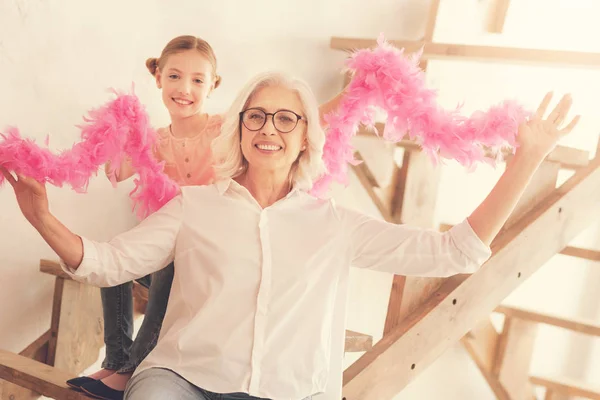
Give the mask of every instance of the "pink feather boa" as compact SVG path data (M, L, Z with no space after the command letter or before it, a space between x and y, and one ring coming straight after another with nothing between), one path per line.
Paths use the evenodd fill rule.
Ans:
M124 157L128 156L139 177L134 180L135 187L130 194L139 217L143 218L163 206L179 192L179 186L163 172L163 164L156 161L152 149L156 140L156 134L150 125L148 116L135 94L120 94L115 92L117 97L100 108L91 110L88 117L84 118L85 124L81 126L81 140L70 149L56 155L46 148L42 148L31 140L22 138L16 128L9 128L6 134L0 133L4 140L0 144L0 164L9 170L31 177L41 182L47 182L60 187L67 183L77 192L85 192L91 177L97 174L99 167L110 161L114 170L118 169ZM0 185L5 178L0 174ZM111 181L115 184L114 173Z
M324 117L329 125L323 158L329 173L317 181L311 192L317 196L323 196L333 181L347 184L348 164L356 164L351 140L361 123L374 130L375 107L387 112L387 117L383 138L388 141L397 142L407 136L414 140L436 161L441 157L453 159L470 168L476 162L495 163L495 158L485 157L484 146L495 152L504 147L515 148L518 127L531 114L514 102L507 101L484 112L478 111L468 118L458 114L458 110L448 111L441 109L436 100L436 92L425 87L425 75L418 65L420 53L407 58L401 50L391 46L381 35L376 48L356 51L346 62L347 69L353 73L353 78L346 91L337 110Z
M356 51L346 64L354 75L337 110L325 117L329 125L323 156L328 173L315 182L311 193L322 198L332 182L347 184L348 165L356 163L351 140L361 123L374 128L374 107L380 108L387 113L387 120L383 134L385 140L396 142L407 136L416 141L435 161L442 157L454 159L467 167L479 162L493 163L494 159L485 157L484 146L496 151L502 147L515 148L518 125L524 122L529 113L516 103L507 101L484 112L478 111L468 118L459 115L458 110L448 111L439 108L434 91L426 88L423 71L418 66L418 54L411 57L404 56L403 51L393 47L380 37L377 48ZM46 148L41 148L31 140L22 138L16 128L10 128L0 143L0 164L8 169L57 186L68 184L76 191L85 192L91 177L109 160L116 170L125 156L129 157L139 176L130 195L139 216L144 217L160 208L178 193L179 187L163 171L163 165L154 158L152 150L156 137L144 108L134 94L117 94L117 98L90 112L81 129L81 141L68 150L55 155ZM4 179L0 174L0 186Z

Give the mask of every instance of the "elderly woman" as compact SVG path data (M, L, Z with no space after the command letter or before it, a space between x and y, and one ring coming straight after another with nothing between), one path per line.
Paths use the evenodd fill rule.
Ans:
M175 276L165 319L157 346L137 370L126 391L126 399L278 399L302 400L324 391L327 383L334 302L340 277L352 266L406 275L440 277L473 272L490 256L489 244L508 217L537 168L561 135L573 129L576 119L560 131L571 104L570 97L564 97L546 119L542 119L551 96L545 98L533 119L520 127L518 151L491 193L466 220L444 233L391 224L310 196L307 192L316 178L324 172L322 153L324 139L315 98L305 83L280 74L263 74L252 80L236 99L225 122L221 136L213 142L218 181L211 186L182 188L181 194L136 227L103 244L73 234L50 213L44 186L29 178L3 172L13 186L23 214L61 258L65 269L75 279L99 286L117 285L152 273L174 260Z

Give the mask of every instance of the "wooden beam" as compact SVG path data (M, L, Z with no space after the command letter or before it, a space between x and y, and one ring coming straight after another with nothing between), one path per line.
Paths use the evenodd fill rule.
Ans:
M372 348L373 342L372 336L356 332L350 330L346 330L345 343L345 352L361 352L366 351Z
M498 400L512 400L505 389L499 381L497 376L493 373L500 336L492 324L489 317L480 322L461 339L463 345L479 369Z
M39 264L41 272L56 276L64 279L71 280L71 278L68 274L63 271L59 263L53 260L41 259Z
M507 221L502 228L502 231L507 230L516 223L532 209L538 205L543 199L549 195L556 189L557 181L560 170L560 164L548 161L544 161L540 166L530 181L528 186L521 197Z
M567 246L562 250L558 254L576 257L592 261L600 261L600 251L588 249L581 248L572 246ZM440 224L439 229L441 231L445 231L450 229L454 225L448 224Z
M534 345L537 332L537 324L530 321L507 317L505 320L503 330L498 343L493 371L508 394L511 399L524 399L533 397L532 389L529 383L529 370L533 354Z
M424 41L389 40L396 48L404 48L407 53L411 53L423 50L421 58L426 60L435 59L450 59L468 60L488 62L488 61L510 63L538 63L554 65L572 65L590 67L600 67L600 53L566 51L502 47L444 43L435 43ZM374 39L332 37L330 43L332 49L348 51L375 47L378 43Z
M47 358L43 357L44 358L40 357L40 350L47 346L52 336L51 330L48 330L37 339L28 346L19 354L23 356L28 358L35 359L41 362L45 362Z
M589 164L590 160L590 155L589 151L559 145L547 156L546 161L556 162L561 164L561 169L576 170ZM396 143L396 145L410 151L419 151L421 148L416 142L408 139L404 139ZM362 127L358 130L357 135L363 137L369 137L380 140L378 136L373 132ZM375 125L379 132L383 132L384 124L380 123ZM506 149L503 153L505 161L510 157L510 152ZM490 156L491 152L485 153Z
M63 295L64 285L65 279L58 276L55 280L55 285L53 297L53 301L50 327L51 337L49 341L48 353L46 363L49 365L54 366L55 364L57 345L59 329Z
M397 185L391 205L393 222L428 228L432 228L434 223L434 216L440 177L440 167L434 166L426 153L419 151L405 151L403 163L397 174L399 178L396 183ZM384 336L395 329L405 317L417 308L439 288L444 279L433 278L394 276L392 286L384 330Z
M492 10L491 15L488 31L492 33L502 33L506 19L510 3L510 0L496 0L496 1Z
M379 187L378 183L359 152L355 152L355 159L361 161L361 164L351 166L353 171L384 219L388 221L391 220L391 213L388 206L383 202L380 196L376 193L374 189Z
M433 39L438 12L439 10L440 0L430 0L430 4L428 13L427 18L425 24L425 29L424 34L422 40L424 41L431 42ZM424 59L421 59L419 65L422 70L426 71L428 64L428 60Z
M570 398L569 396L564 394L560 392L556 392L550 389L546 389L544 400L569 400Z
M600 251L569 246L568 246L559 253L561 254L576 257L593 261L600 261Z
M4 350L0 350L0 379L13 383L24 388L29 389L48 397L63 400L89 400L89 398L81 393L70 389L66 384L67 380L75 377L75 375L65 372L42 363ZM18 399L13 396L13 400Z
M64 285L59 316L54 365L60 369L74 374L78 374L97 361L100 349L103 345L103 321L100 294L99 288L70 280L63 280Z
M416 375L436 359L441 353L467 333L469 329L492 312L499 303L528 277L585 229L600 218L600 178L599 159L595 159L588 166L581 169L550 195L537 207L499 236L492 246L493 255L481 269L469 276L457 275L447 279L438 292L427 301L423 306L408 317L401 326L374 345L372 350L365 354L344 372L344 394L350 400L390 399L406 386Z
M0 400L34 400L40 398L39 394L31 390L7 381L0 381ZM47 331L32 343L19 353L19 355L39 362L46 363L49 339L51 338L51 332Z
M482 371L485 375L492 375L487 380L498 398L507 400L533 397L531 388L528 382L528 371L533 349L535 335L537 324L526 321L506 319L502 333L497 338L495 349L496 353L493 357L493 362L488 371ZM556 188L556 183L560 167L558 163L545 161L539 167L526 190L503 227L502 231L507 230Z
M596 336L600 337L600 324L596 323L592 320L559 317L555 315L540 313L514 307L504 306L500 306L496 307L495 312L501 313L510 318L516 318L531 322L544 324L554 326L592 336Z
M428 14L426 21L425 30L423 38L423 41L431 42L433 39L439 8L440 0L430 0L430 4Z
M554 378L546 377L534 376L530 378L531 383L538 386L545 387L550 391L557 393L575 397L582 397L587 399L600 400L600 387L595 385L595 387L585 383L562 377L552 377Z

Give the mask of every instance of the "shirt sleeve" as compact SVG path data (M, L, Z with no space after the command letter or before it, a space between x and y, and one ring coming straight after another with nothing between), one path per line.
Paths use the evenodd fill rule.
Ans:
M128 231L118 235L108 242L97 242L82 237L84 255L81 263L77 269L71 269L61 260L62 269L75 280L102 287L114 286L137 279L161 269L173 260L176 239L181 225L183 210L183 201L181 193L154 213L150 215L134 228Z
M352 257L352 266L408 276L439 277L446 277L463 273L474 273L491 255L491 249L481 241L471 227L467 219L445 232L441 232L431 229L426 229L391 223L352 211L346 210L345 215L350 242Z

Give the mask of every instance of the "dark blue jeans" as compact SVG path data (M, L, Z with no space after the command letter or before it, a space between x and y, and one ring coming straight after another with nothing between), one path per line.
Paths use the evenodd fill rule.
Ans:
M133 281L114 287L102 288L101 293L104 321L104 340L106 347L106 355L102 364L103 368L117 371L121 373L133 372L156 345L166 310L174 273L174 265L172 263L163 269L138 280L138 282L149 289L148 302L143 322L134 341L133 336Z

